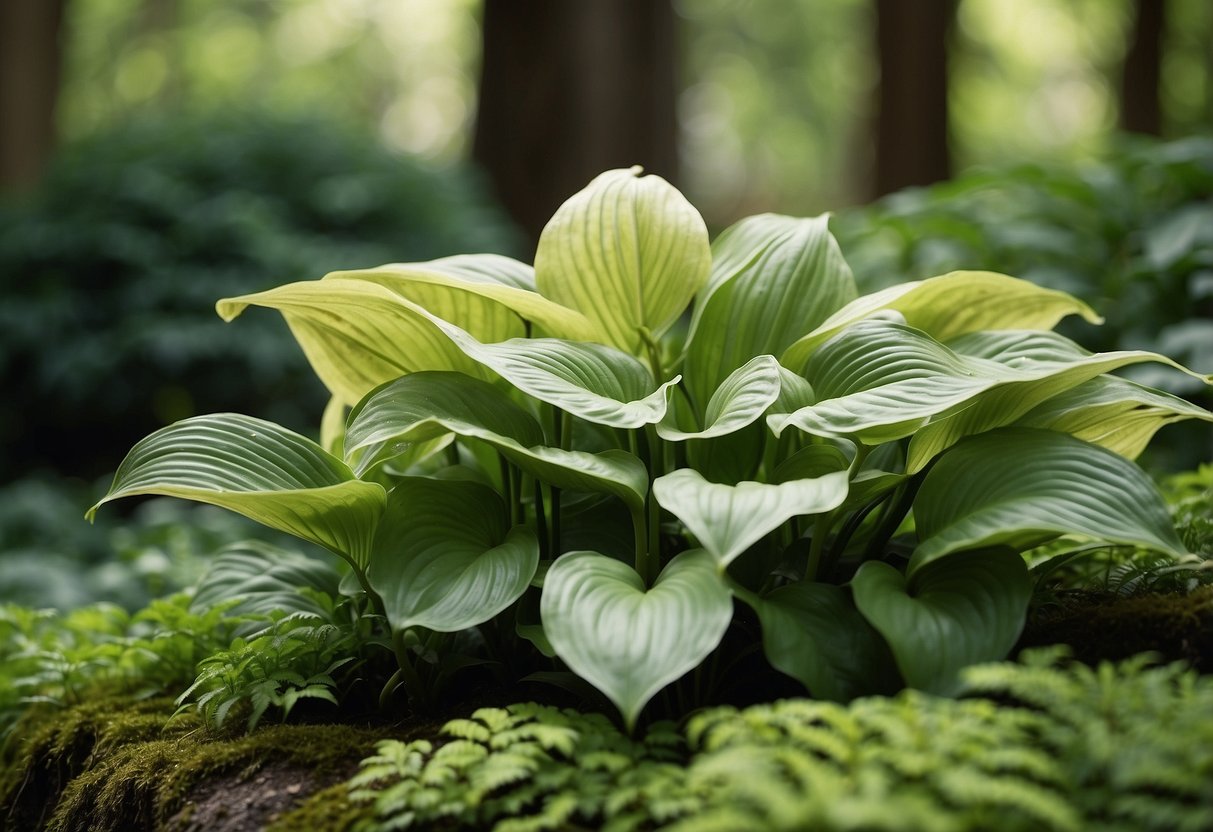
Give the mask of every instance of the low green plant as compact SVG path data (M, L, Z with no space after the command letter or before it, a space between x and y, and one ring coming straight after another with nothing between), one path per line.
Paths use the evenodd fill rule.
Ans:
M788 700L743 709L715 708L694 715L681 731L659 722L641 742L622 735L603 717L532 705L479 709L469 718L449 721L435 740L384 740L346 787L349 801L372 811L355 829L365 832L413 828L492 829L496 832L593 828L608 830L928 830L942 832L974 830L1199 830L1213 821L1213 758L1208 712L1213 706L1213 680L1176 665L1152 667L1144 657L1096 668L1062 663L1057 649L1025 653L1025 664L988 664L966 670L964 691L971 697L953 701L908 690L895 698L869 697L846 706L822 701Z
M507 655L515 631L611 699L630 728L654 694L688 674L689 707L735 657L726 654L735 598L755 611L767 660L820 698L842 700L906 685L942 694L957 691L964 666L1005 656L1021 631L1031 589L1022 551L1064 534L1139 546L1179 558L1186 553L1153 482L1131 461L1166 423L1213 416L1189 402L1107 374L1125 366L1152 361L1210 381L1157 354L1135 350L1093 354L1049 330L1066 314L1099 320L1088 305L1064 293L990 272L957 272L860 296L824 218L750 217L711 243L699 213L667 182L634 169L605 172L559 209L541 236L534 267L497 255L472 255L347 272L219 302L219 314L230 320L252 305L279 309L332 396L319 443L261 419L227 413L188 419L154 433L132 448L102 503L137 494L161 494L216 504L325 547L345 560L370 606L389 623L400 669L384 693L401 683L417 707L433 696L412 644L443 653L453 634L474 634L489 655Z

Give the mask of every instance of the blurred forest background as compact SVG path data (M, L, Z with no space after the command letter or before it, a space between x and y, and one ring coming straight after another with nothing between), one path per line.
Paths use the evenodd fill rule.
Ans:
M231 537L240 521L220 515L152 501L131 527L91 529L76 521L134 441L161 425L197 413L236 409L313 434L326 398L277 316L253 314L228 327L212 314L215 299L327 272L474 251L496 251L529 260L540 228L560 203L604 168L639 164L676 182L717 232L742 216L767 211L807 216L836 210L834 229L864 289L963 267L1000 270L1078 293L1108 317L1107 327L1068 332L1093 349L1154 347L1209 373L1213 364L1213 2L1198 0L1 0L0 5L0 540L0 598L36 595L60 607L109 596L129 605L187 579L188 553ZM1153 464L1172 469L1210 459L1208 430L1182 428ZM1142 379L1184 395L1204 395L1170 376ZM77 580L52 579L57 562Z

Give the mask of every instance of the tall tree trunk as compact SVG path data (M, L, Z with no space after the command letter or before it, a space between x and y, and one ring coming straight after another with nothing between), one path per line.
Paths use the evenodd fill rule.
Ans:
M1120 125L1126 131L1161 136L1160 89L1163 33L1165 28L1166 9L1164 0L1134 0L1135 18L1122 70Z
M925 185L949 178L951 174L948 117L948 54L950 37L956 10L956 0L875 0L876 18L876 41L880 72L876 119L876 150L874 195L879 196L908 186Z
M0 0L0 190L29 187L38 180L53 148L55 137L55 109L59 86L62 49L60 39L65 0Z
M561 203L603 169L638 165L672 180L677 174L675 101L677 48L675 16L670 0L485 0L483 24L483 57L472 155L487 172L502 202L534 243L548 218Z

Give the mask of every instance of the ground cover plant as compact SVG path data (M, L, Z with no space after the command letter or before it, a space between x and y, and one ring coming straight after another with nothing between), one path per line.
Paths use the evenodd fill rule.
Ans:
M1098 321L1090 306L1062 292L993 272L957 272L860 295L825 218L750 217L710 242L697 211L665 181L634 169L605 172L558 210L541 237L534 267L497 255L469 255L345 272L219 302L219 313L230 320L252 305L279 309L331 396L318 442L251 415L223 414L190 418L156 432L133 447L102 502L148 493L216 504L328 549L349 567L344 588L387 626L397 666L380 699L387 706L400 689L415 709L425 709L458 668L489 660L508 670L520 654L552 656L611 701L629 730L655 695L677 681L675 714L705 702L746 652L744 619L757 617L765 659L820 699L842 700L909 687L946 695L959 691L964 667L1006 656L1022 627L1032 588L1022 552L1063 535L1136 546L1179 559L1188 554L1152 481L1132 462L1161 426L1187 419L1213 421L1213 414L1179 398L1108 374L1123 367L1151 361L1208 384L1210 379L1146 350L1091 353L1051 329L1067 314Z

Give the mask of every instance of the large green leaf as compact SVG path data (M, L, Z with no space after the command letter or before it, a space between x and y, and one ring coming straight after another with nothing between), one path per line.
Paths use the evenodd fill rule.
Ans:
M898 681L892 656L882 638L858 611L847 588L823 583L799 582L779 588L764 597L742 592L740 596L758 612L762 628L764 653L772 666L804 684L815 698L845 702L862 695L893 693Z
M907 471L912 474L921 469L934 457L963 437L1012 423L1039 404L1101 375L1128 365L1145 362L1162 363L1207 382L1208 378L1185 368L1165 356L1145 351L1122 351L1092 354L1055 332L1011 331L970 333L948 344L959 353L995 362L1016 370L1024 378L1003 383L975 397L964 409L937 419L916 433L910 444L907 457Z
M549 335L576 340L601 340L603 336L596 326L581 313L551 301L536 292L533 267L507 257L493 254L460 255L421 263L393 263L370 269L332 272L324 280L363 280L381 285L422 306L435 315L474 332L481 330L470 316L491 310L493 316L514 315L532 322ZM469 301L467 296L494 301L501 308L494 308L473 300Z
M118 468L108 494L88 511L90 519L101 505L117 498L138 495L160 495L178 497L224 507L268 526L330 549L361 567L365 566L375 528L387 499L383 487L355 479L352 470L310 440L269 422L237 414L217 414L187 419L158 430L135 445Z
M295 613L302 612L322 618L329 618L329 610L313 595L302 591L306 589L333 597L339 596L340 576L331 561L320 560L254 540L227 545L217 553L196 585L189 604L192 611L201 612L234 600L239 602L227 612L233 615L248 614L266 616L266 622L253 622L241 628L240 635L247 635L268 626L268 615L276 612Z
M1019 551L1063 534L1076 534L1111 542L1142 546L1177 555L1186 553L1172 525L1164 501L1148 476L1130 461L1106 449L1055 431L1015 427L1003 428L964 439L942 456L925 477L913 507L920 543L910 559L910 576L932 562L962 550L1002 545Z
M822 513L840 505L847 496L848 474L844 470L809 479L800 479L773 485L754 482L741 482L735 485L711 483L694 470L680 469L653 481L653 492L659 504L678 518L723 568L770 532L792 517Z
M533 530L521 525L509 530L504 502L492 489L475 482L403 477L388 496L387 508L376 535L367 572L368 581L381 596L394 631L416 626L442 632L454 632L488 621L520 597L535 575L539 557L538 540Z
M1213 413L1181 398L1111 376L1101 376L1051 398L1031 410L1018 419L1017 425L1060 431L1106 448L1134 460L1146 447L1155 433L1166 425L1190 419L1213 421Z
M485 369L464 354L419 307L386 287L364 280L328 279L287 284L264 292L218 301L217 310L225 320L231 321L250 305L279 309L321 381L342 402L350 406L376 386L404 374L421 370L453 370L486 377ZM472 333L492 342L524 334L523 321L493 300L464 293L464 314Z
M828 216L806 219L766 214L745 218L722 233L712 244L712 267L706 289L697 297L683 368L691 393L702 402L732 371L757 355L780 353L858 295L854 279L828 227Z
M611 494L619 497L635 510L642 507L648 488L648 472L639 460L623 451L611 450L595 454L544 447L542 431L533 417L492 384L457 373L425 372L408 375L377 388L352 410L347 430L345 447L347 459L357 459L358 471L365 471L406 444L425 441L448 432L485 442L507 456L512 462L541 480L561 488Z
M906 323L942 341L973 331L997 329L1050 329L1065 315L1078 314L1094 324L1102 321L1087 304L1065 293L1041 287L1030 282L991 272L959 271L925 280L899 284L859 298L839 310L814 330L798 340L780 356L781 364L798 371L816 348L850 324L885 310L893 310L903 316Z
M612 170L599 175L588 186L563 204L543 229L535 256L536 282L540 293L559 304L579 311L598 325L610 344L634 355L646 349L642 329L658 337L681 315L707 278L711 257L706 226L696 209L669 183L657 176L642 176L639 166L628 170Z
M855 604L866 619L883 635L908 686L942 695L953 695L960 689L959 671L975 663L1002 660L1015 644L1022 629L1031 592L1026 566L1018 552L1002 549L970 551L922 569L908 584L906 578L889 564L873 561L862 565L851 582Z
M696 431L679 430L672 419L672 413L667 412L666 417L656 428L658 434L664 439L671 441L714 438L734 433L759 419L778 398L782 384L781 369L773 356L763 355L754 358L730 374L719 386L708 401L703 421L704 428Z
M873 446L913 434L934 416L959 408L979 393L1005 381L1022 377L1016 371L993 361L959 355L921 331L900 323L887 320L864 320L848 327L816 350L804 370L818 401L791 413L773 413L767 417L768 426L778 435L790 425L820 436L847 436Z
M721 641L732 617L732 597L707 552L694 550L678 554L661 573L652 588L646 592L642 578L626 564L598 553L586 551L571 552L557 559L545 577L541 601L542 627L557 655L577 674L595 686L617 706L630 730L651 696L701 663Z

